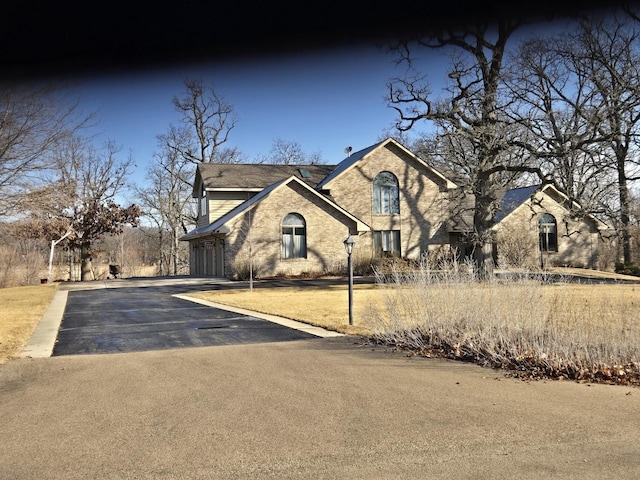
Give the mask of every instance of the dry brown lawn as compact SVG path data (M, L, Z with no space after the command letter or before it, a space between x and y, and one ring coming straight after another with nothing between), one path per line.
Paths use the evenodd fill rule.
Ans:
M584 284L543 285L533 281L529 286L522 284L514 288L508 285L490 284L431 286L432 296L427 307L421 302L419 309L411 312L415 318L424 307L443 315L466 310L471 314L477 308L488 310L487 314L494 318L503 317L507 321L523 311L534 311L544 305L546 316L553 314L555 324L562 323L571 328L579 328L590 322L592 328L622 325L638 327L640 323L640 285ZM201 292L192 296L223 304L292 319L344 333L368 334L391 304L401 302L407 307L408 298L414 296L407 287L399 289L396 285L355 285L354 290L354 327L348 326L348 292L345 286L318 287L260 288L252 290L233 290ZM418 318L406 319L410 322Z
M446 286L429 299L427 305L419 301L413 313L407 294L411 288L398 288L394 286L354 285L354 326L348 326L348 294L346 286L282 288L201 292L193 296L228 305L280 316L349 334L367 335L379 328L381 316L388 319L394 303L403 305L401 315L410 323L425 315L425 309L442 317L461 310L470 313L488 310L492 318L502 315L510 322L521 313L545 306L547 323L553 311L554 325L561 323L573 330L610 330L627 336L631 333L637 334L640 323L640 285L530 285L525 296L507 301L509 285L488 285ZM29 338L51 301L56 289L54 284L0 289L0 365L17 354ZM564 321L558 322L560 316Z
M235 290L202 292L191 296L227 305L283 317L344 333L355 334L366 334L370 332L367 326L367 319L372 305L382 306L382 296L379 288L374 285L355 285L353 295L353 308L354 326L349 326L348 321L348 290L346 286L257 288L253 290Z
M5 288L0 289L0 365L19 353L35 329L45 311L49 306L57 289L55 284Z
M563 378L610 383L640 384L640 284L543 284L539 281L517 280L483 283L458 281L437 283L393 284L357 286L354 292L354 327L348 326L348 294L345 286L327 288L307 287L203 292L195 296L219 303L289 318L345 333L367 335L386 345L424 355L463 359L498 368L504 368L526 378Z

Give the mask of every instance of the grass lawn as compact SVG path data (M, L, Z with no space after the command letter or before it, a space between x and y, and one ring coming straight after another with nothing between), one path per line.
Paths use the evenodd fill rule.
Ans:
M346 286L257 288L253 290L218 290L196 293L191 296L223 304L284 317L348 334L363 335L389 335L422 326L422 331L434 331L441 327L448 332L457 331L463 324L471 336L494 334L500 338L489 340L491 344L505 344L506 334L513 330L518 336L514 341L519 346L544 338L545 348L549 341L568 337L568 343L561 349L569 354L593 343L599 351L610 351L624 359L640 357L637 352L640 335L640 285L580 285L574 284L542 285L538 282L507 282L486 284L453 284L420 286L374 285L354 285L354 326L348 325L348 290ZM53 298L56 288L55 284L0 289L0 365L18 354L31 335Z
M6 288L0 289L0 365L19 353L21 349L31 336L42 316L49 306L56 291L56 285L44 285Z
M540 307L541 300L552 308L556 319L560 319L570 328L578 328L589 320L593 328L596 324L615 327L618 322L630 323L637 328L640 321L640 285L586 285L582 284L541 286L537 281L529 286L517 286L518 293L510 286L492 284L488 285L441 286L429 288L436 298L429 299L429 312L439 311L444 316L462 308L472 315L474 310L482 310L494 317L504 316L507 322L509 318L516 319L517 311L535 310ZM389 306L400 302L406 306L409 301L407 295L415 297L410 287L398 289L393 284L385 285L354 285L354 326L348 326L348 291L346 286L257 288L253 290L231 290L200 292L191 296L223 304L292 319L344 333L359 334L369 334L380 319L380 314L387 316ZM421 305L414 315L419 316L427 306ZM487 304L487 299L493 297Z
M201 292L192 296L219 303L289 318L349 334L369 335L386 344L430 356L443 356L475 361L484 365L518 370L520 376L528 375L532 378L564 377L580 380L640 384L640 346L640 285L610 284L542 284L538 281L521 281L488 283L462 282L418 285L356 285L354 291L354 326L348 326L348 293L346 287L261 288L246 290Z
M354 326L349 326L348 321L348 288L344 286L314 287L305 287L257 288L252 291L245 290L210 291L189 295L191 296L231 306L279 316L307 323L340 332L359 335L371 333L367 326L367 318L370 313L372 306L381 306L383 299L380 288L373 285L354 285L353 300L353 308Z

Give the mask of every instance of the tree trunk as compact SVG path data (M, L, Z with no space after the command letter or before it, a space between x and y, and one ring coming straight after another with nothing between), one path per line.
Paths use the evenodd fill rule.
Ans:
M161 225L158 230L158 238L159 266L159 275L162 276L164 275L165 266L164 262L163 239L163 229Z
M174 226L172 230L172 244L171 246L173 262L173 275L176 276L178 275L178 264L179 238L179 234L178 227Z
M493 251L491 229L493 222L494 210L493 206L495 200L491 194L491 182L489 178L480 178L477 182L475 190L474 229L474 243L473 256L475 272L480 280L488 280L492 278L494 269L493 258Z
M621 235L623 251L623 259L625 263L632 263L631 239L630 228L630 221L629 194L626 175L625 172L625 161L618 161L618 186L620 206Z
M91 242L85 242L81 244L81 281L95 280L93 273L92 267L91 248Z

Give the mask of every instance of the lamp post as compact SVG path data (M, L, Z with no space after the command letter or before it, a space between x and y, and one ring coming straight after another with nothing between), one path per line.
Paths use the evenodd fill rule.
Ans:
M349 287L348 291L349 299L349 325L353 325L353 279L352 254L354 245L357 241L350 235L343 241L345 248L346 252L348 256L348 267Z

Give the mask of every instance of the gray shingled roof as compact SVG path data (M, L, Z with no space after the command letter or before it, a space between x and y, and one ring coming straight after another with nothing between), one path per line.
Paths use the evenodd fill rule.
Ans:
M335 169L335 165L295 165L243 164L200 164L198 167L206 188L217 188L262 189L279 181L294 176L303 181L313 188ZM303 175L303 171L308 172L308 177Z
M317 186L320 189L330 181L341 174L343 172L366 155L385 142L380 142L366 148L352 154L340 162L337 166L337 168L334 167L333 171L328 174L325 179L320 182Z
M501 201L500 208L496 213L493 220L497 223L508 215L519 206L529 199L535 192L541 188L541 185L535 185L531 186L511 189L506 192Z

